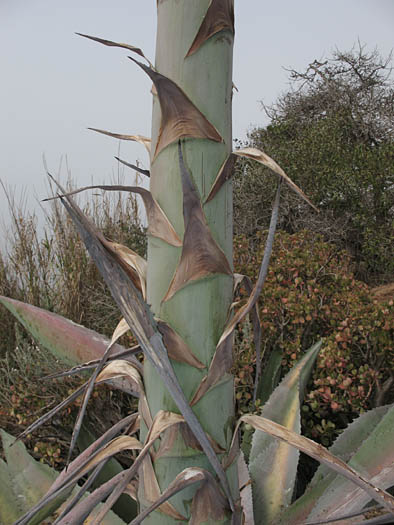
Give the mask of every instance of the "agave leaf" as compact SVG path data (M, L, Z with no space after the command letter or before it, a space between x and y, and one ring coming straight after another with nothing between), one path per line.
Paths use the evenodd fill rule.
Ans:
M2 486L1 492L5 495L10 503L16 498L17 502L16 508L9 514L17 514L16 519L33 505L45 494L56 478L56 472L48 466L33 459L28 453L22 442L15 442L13 437L2 430L1 433L4 451L7 462L6 465L3 461L1 469L2 474L7 472L10 482L6 484L11 490L8 495ZM45 518L53 513L65 500L68 496L70 491L45 506L33 520L29 521L29 525L42 523ZM13 523L4 521L4 524ZM4 514L2 508L0 515ZM7 511L8 504L5 510Z
M145 147L150 155L151 149L151 139L147 137L140 135L134 135L120 134L107 131L96 128L89 127L88 129L117 139L119 140L123 140L137 142L141 144Z
M94 331L68 320L61 316L31 305L12 299L6 297L0 296L0 301L23 325L32 335L36 340L63 362L70 364L75 364L94 359L101 358L108 344L108 340ZM121 345L115 345L113 350L119 352L125 350Z
M279 346L277 346L272 349L267 362L262 373L259 383L257 387L257 399L258 397L263 405L269 398L272 393L279 382L281 371L283 353Z
M232 270L224 253L213 238L205 218L198 192L194 185L191 176L187 170L184 163L181 146L179 142L178 147L183 196L183 212L185 228L181 257L178 264L168 290L162 301L167 301L174 296L177 291L194 281L202 279L215 274L225 274L232 275Z
M119 158L120 157L115 156L115 159L122 164L140 173L145 176L150 177L150 171L148 170L143 169L138 166L135 165L127 162L126 161Z
M78 478L75 473L82 470L85 464L89 461L92 454L95 453L114 436L136 419L137 413L125 418L110 429L92 444L70 464L69 468L62 471L58 476L54 482L40 500L36 502L34 506L15 523L15 525L22 525L36 523L41 523L41 515L49 508L55 507L58 500L64 500L68 495L74 486L75 482Z
M218 476L229 501L230 507L234 509L231 493L225 473L200 423L188 403L169 360L167 352L149 307L144 301L125 271L114 256L104 247L94 226L86 217L70 197L65 197L62 201L79 232L88 250L95 262L128 324L133 327L133 331L145 355L150 361L162 379L168 390L202 447L207 457Z
M196 36L186 56L187 57L196 52L209 38L222 31L228 31L234 34L234 0L211 0L209 7Z
M243 149L235 150L233 153L236 155L249 158L258 162L269 168L280 176L290 187L294 191L312 207L315 211L319 211L308 198L304 193L287 175L283 170L273 159L263 152L255 148L248 147Z
M18 498L14 491L13 480L6 463L0 458L0 488L1 486L0 495L0 523L7 524L14 523L23 512L23 508L21 506L21 498Z
M222 335L219 340L207 374L202 380L195 393L191 401L192 406L198 402L206 392L217 384L220 379L225 379L231 368L232 364L232 343L234 331L236 326L256 305L267 275L269 261L271 255L278 216L279 209L280 191L281 182L279 182L272 213L270 225L264 255L261 265L258 279L248 300L244 306L237 311L227 324Z
M170 222L157 202L152 196L150 192L144 188L136 186L112 185L93 185L80 188L70 192L65 192L61 195L45 199L47 201L63 197L67 197L91 189L100 189L108 191L126 191L139 194L143 200L148 220L148 234L159 238L172 245L177 247L182 246L182 242ZM125 267L125 262L111 245L113 244L100 233L99 237L100 242L108 249L114 252L122 264L127 273L130 273L130 265L127 263Z
M362 475L354 470L351 466L335 456L325 448L311 440L298 434L275 422L257 415L245 415L240 418L236 428L232 444L229 453L229 457L233 458L236 445L235 435L241 422L249 424L257 430L263 431L280 440L298 449L311 457L324 464L359 487L368 494L368 500L372 499L381 504L390 512L394 512L394 497L387 492L381 489L369 481Z
M137 54L143 58L153 67L151 63L146 57L140 48L133 46L128 44L115 42L108 40L76 32L76 34L80 36L97 42L110 47L114 47L123 48L133 52Z
M163 340L168 352L170 358L176 361L185 363L202 370L207 367L196 358L189 347L177 332L165 322L157 318L158 328L163 337Z
M170 144L182 138L199 138L212 140L218 142L223 142L223 139L217 130L206 118L176 83L129 56L130 59L141 67L151 79L156 88L161 109L161 124L155 151L153 157L153 161L162 150Z
M296 479L299 451L288 443L279 441L274 437L266 433L256 430L253 437L249 460L249 469L253 485L254 512L263 523L277 523L278 518L284 507L289 505L292 497ZM322 343L318 341L290 371L274 391L261 411L261 416L276 422L296 433L301 434L301 422L300 409L304 390Z
M374 484L384 489L394 485L394 452L393 448L394 436L394 405L374 409L360 416L339 436L330 449L331 452L367 477ZM305 494L291 506L285 516L289 515L298 520L309 518L307 520L331 519L346 513L360 511L372 498L350 482L329 471L325 466L320 466Z
M254 525L253 501L251 481L247 465L245 461L243 454L241 450L237 460L237 465L239 485L241 504L244 516L244 525Z

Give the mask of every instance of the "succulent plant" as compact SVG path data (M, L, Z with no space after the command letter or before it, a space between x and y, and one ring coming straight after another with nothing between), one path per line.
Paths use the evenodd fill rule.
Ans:
M255 329L255 344L259 363L260 325L256 305L265 280L276 229L282 181L309 203L308 198L266 153L249 148L232 152L231 117L234 17L233 0L157 0L158 28L155 67L138 47L82 35L107 46L125 48L140 59L129 57L153 82L153 109L152 138L94 130L116 138L140 142L150 153L149 189L133 186L99 186L103 190L140 193L145 205L148 224L148 259L146 264L136 253L105 238L81 211L71 195L89 188L67 192L58 184L58 194L117 303L122 316L110 343L96 347L97 336L75 325L3 297L3 301L47 347L70 360L97 359L89 364L78 365L66 373L73 374L89 367L93 370L89 380L71 397L84 396L70 445L70 457L78 438L89 397L96 383L107 382L139 398L139 411L125 418L96 440L59 475L41 499L22 515L8 517L18 525L41 522L66 500L54 524L104 523L112 507L124 492L138 501L138 512L130 503L129 523L167 524L185 521L192 523L303 523L333 515L364 513L364 506L374 499L391 517L394 512L394 499L385 489L394 483L392 406L376 410L354 423L335 443L331 452L300 434L300 408L305 385L321 344L317 342L276 388L258 414L245 414L235 423L232 347L235 326L249 314ZM277 188L265 250L256 284L232 272L232 243L231 174L237 157L244 156L268 166L277 177ZM323 463L304 496L292 503L300 450ZM138 451L130 467L120 471L91 492L87 492L103 467L120 451ZM242 423L254 430L248 466L240 452L239 431ZM132 350L115 347L120 336L130 329L139 343ZM233 303L234 289L241 283L250 290L249 299L241 306ZM91 473L77 494L69 493L86 474ZM5 478L15 466L12 459L2 469ZM143 369L133 354L143 353ZM43 418L23 433L33 431ZM257 365L256 386L261 374Z

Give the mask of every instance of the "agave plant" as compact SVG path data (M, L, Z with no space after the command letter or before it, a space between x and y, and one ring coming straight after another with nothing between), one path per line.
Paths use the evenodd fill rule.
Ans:
M152 138L95 130L118 139L138 141L149 151L150 169L141 171L149 178L150 190L135 186L98 186L109 191L126 191L140 194L145 204L148 223L148 262L129 249L104 237L84 215L71 196L87 187L68 193L58 184L58 197L65 206L119 307L122 318L109 342L59 317L3 297L2 301L47 348L77 365L63 374L92 370L89 380L75 393L25 431L24 436L79 395L84 396L70 445L70 455L77 441L88 400L95 385L103 381L139 397L139 412L128 416L91 443L48 488L44 496L37 494L30 510L9 511L7 498L1 500L0 514L4 523L27 524L42 522L58 508L54 524L119 523L120 518L109 512L124 494L138 502L138 508L130 501L121 515L124 523L257 523L319 523L332 518L345 523L372 522L364 518L368 502L375 501L389 522L394 517L394 498L385 490L394 484L394 407L384 407L363 415L343 433L330 451L300 435L300 407L308 376L322 343L317 342L274 390L259 414L243 415L236 423L232 369L232 344L235 326L249 314L255 330L256 362L256 389L259 382L261 333L256 304L266 276L278 217L281 186L283 182L309 203L308 198L269 156L253 148L231 151L232 54L234 31L233 0L157 0L158 24L155 66L146 58L141 48L86 35L82 36L111 47L124 48L134 54L128 58L152 80L153 108ZM232 219L231 176L238 156L245 156L270 167L277 187L265 252L257 281L254 285L244 276L234 274L232 267ZM300 450L322 463L305 494L293 502ZM0 471L8 490L19 498L25 489L14 482L15 458L9 453ZM135 450L133 464L126 470L112 464L113 456L124 450ZM239 442L241 424L253 436L247 460L243 456ZM131 329L139 344L130 350L117 346L118 338ZM236 287L243 286L251 294L244 305L233 301ZM114 475L94 488L97 477L111 467ZM29 480L35 464L25 457L24 479ZM134 355L138 352L143 355L143 368ZM85 484L76 488L82 477Z

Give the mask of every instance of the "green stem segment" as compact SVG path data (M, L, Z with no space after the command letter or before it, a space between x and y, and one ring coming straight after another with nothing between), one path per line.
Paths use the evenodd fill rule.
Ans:
M223 138L223 142L206 139L185 138L182 142L184 160L203 204L219 171L232 149L231 111L233 31L225 27L207 38L193 53L186 57L210 9L217 5L220 12L232 11L232 1L213 1L159 0L156 57L156 71L174 81ZM187 284L168 300L164 301L183 249L174 247L155 237L150 237L148 244L148 268L147 299L155 315L168 324L179 334L195 355L208 368L204 370L173 361L173 366L186 397L190 400L208 369L226 322L232 300L232 279L230 275L218 274ZM184 235L183 197L178 155L178 144L174 142L162 150L151 163L151 191L180 237ZM228 449L231 439L234 414L234 388L232 376L224 376L223 380L203 397L193 408L206 432L224 449ZM201 451L186 446L180 432L167 450L152 462L162 492L185 467L197 466L212 471L206 457ZM203 208L211 234L232 264L232 198L231 183L226 183L213 200L206 204ZM148 403L153 418L159 410L178 411L164 385L150 364L146 362L144 366L144 378ZM190 502L197 488L190 487L170 500L179 512L190 519ZM152 159L160 131L162 116L158 97L154 94L152 133ZM168 524L180 522L156 510L144 523ZM228 476L236 500L237 498L237 478L234 469L229 469ZM149 504L144 497L144 484L140 483L139 497L143 508ZM206 523L225 523L227 519L212 519Z

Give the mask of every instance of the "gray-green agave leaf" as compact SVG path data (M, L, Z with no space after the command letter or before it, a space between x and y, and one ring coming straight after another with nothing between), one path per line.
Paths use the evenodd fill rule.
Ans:
M249 469L252 481L255 516L258 516L257 523L276 523L278 518L284 507L290 504L296 479L299 451L287 443L279 441L266 433L256 430L253 437L249 461ZM261 410L261 416L276 422L297 433L301 433L301 421L300 410L304 390L314 363L322 344L318 341L291 370L272 394Z

